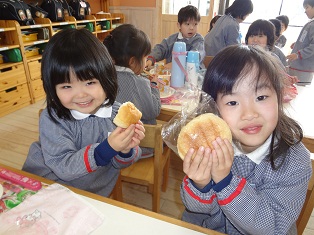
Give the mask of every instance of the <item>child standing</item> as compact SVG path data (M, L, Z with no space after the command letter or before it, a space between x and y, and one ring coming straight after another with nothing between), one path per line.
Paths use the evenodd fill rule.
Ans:
M104 45L88 30L66 29L54 35L48 43L43 54L41 71L44 89L46 93L47 108L41 112L39 130L40 134L39 140L31 145L23 170L42 176L60 183L69 185L104 196L109 196L115 184L119 174L119 169L130 165L140 157L141 149L137 146L144 137L144 128L141 122L124 129L117 127L113 124L113 119L116 115L120 105L115 100L118 88L116 78L116 73L111 58Z
M299 80L299 85L307 85L311 84L313 78L314 72L314 20L313 22L314 16L314 0L304 0L303 5L305 12L307 16L310 20L302 29L296 42L291 46L293 49L290 55L286 56L290 63L289 74L293 76L297 76Z
M190 149L184 159L183 170L188 175L184 178L181 188L181 196L186 209L183 215L183 220L228 234L296 234L296 228L295 223L302 208L312 170L311 166L310 153L301 142L303 135L302 130L297 122L287 116L283 110L282 95L282 69L271 55L259 48L240 45L236 45L226 48L217 54L207 69L202 89L215 100L220 114L230 127L233 137L233 143L219 138L212 142L214 150L208 148ZM195 158L191 160L194 152L196 152Z
M287 29L289 24L289 20L288 16L284 15L279 15L281 16L277 16L276 19L278 19L280 21L281 25L281 30L279 38L276 40L275 45L279 47L279 48L283 48L286 44L287 39L286 38L283 34Z
M225 14L221 17L218 20L215 24L215 27L206 34L205 39L205 48L206 56L214 56L221 50L227 46L237 44L241 44L240 26L239 24L245 20L247 16L253 12L253 5L251 0L235 0L232 5L225 10Z
M154 76L151 81L144 77L140 76L140 74L145 67L147 56L151 50L151 45L148 36L142 31L130 24L125 24L118 27L111 32L110 35L105 38L104 43L108 50L114 62L117 73L118 85L118 92L116 100L121 103L131 101L142 113L141 121L145 124L156 124L156 119L160 112L161 107L160 94L157 84L157 76ZM142 148L143 151L142 158L152 156L153 150L151 149Z
M186 42L186 51L198 51L200 54L200 62L202 61L205 55L204 46L204 40L203 36L197 33L198 26L201 18L198 9L192 5L188 5L188 6L181 8L178 14L178 21L177 25L179 32L171 35L167 38L163 39L161 43L156 45L155 46L152 51L149 55L146 63L147 67L151 67L156 62L166 59L166 67L171 67L171 64L167 64L172 62L172 53L173 47L175 42L179 41Z

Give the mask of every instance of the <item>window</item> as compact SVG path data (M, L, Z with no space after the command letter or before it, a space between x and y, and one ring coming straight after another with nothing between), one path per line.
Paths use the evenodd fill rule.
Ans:
M201 16L205 16L209 15L209 12L210 0L163 0L162 9L162 13L165 14L172 14L177 15L180 9L188 5L192 5L198 8Z
M246 33L250 24L254 21L258 19L271 19L275 18L279 15L287 15L289 18L289 24L288 29L284 33L287 39L286 45L283 49L283 51L286 55L290 53L291 49L290 50L290 45L297 40L297 38L302 28L309 20L304 12L303 3L304 0L262 0L264 1L258 0L252 0L254 8L253 13L247 17L245 21L239 25L240 27L242 35L242 42L244 42ZM229 5L231 5L233 1L229 1Z

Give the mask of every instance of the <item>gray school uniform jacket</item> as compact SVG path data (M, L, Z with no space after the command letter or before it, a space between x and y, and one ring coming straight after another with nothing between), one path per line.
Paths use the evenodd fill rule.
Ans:
M49 179L64 184L88 191L104 196L109 196L113 189L119 174L120 169L128 166L137 161L141 154L141 150L139 147L133 148L129 155L114 151L107 142L108 135L117 127L113 123L113 119L116 115L120 104L115 102L112 108L108 108L107 117L99 117L94 115L78 120L74 118L70 120L60 119L54 112L53 115L58 122L54 122L49 115L47 109L43 110L40 117L39 132L40 132L39 141L33 143L30 147L26 161L23 166L23 170Z
M117 72L118 84L118 92L117 96L116 101L123 103L129 101L133 103L142 113L141 121L145 124L155 125L157 116L160 114L161 106L160 93L158 87L150 84L150 81L146 78L137 75L130 69L125 67L115 66ZM141 158L145 158L153 156L153 149L149 148L142 148L142 153Z
M153 57L156 62L166 59L166 63L170 63L172 60L172 53L173 47L175 42L185 42L186 44L186 51L198 51L200 54L200 62L202 62L205 56L204 44L204 40L203 36L198 33L197 33L191 38L183 38L181 32L170 35L168 38L163 39L161 43L160 44L156 44L152 51L149 55L148 58Z
M276 46L280 48L283 48L285 45L287 40L285 36L282 34L282 36L281 34L275 43Z
M214 56L221 50L226 47L230 45L240 44L241 43L240 34L240 27L238 21L230 15L223 15L223 16L219 18L215 24L215 25L211 31L207 33L204 39L205 41L205 48L206 56Z
M146 78L137 75L130 69L125 67L115 66L117 72L118 84L118 92L117 96L116 101L122 103L129 101L133 103L142 113L141 121L145 124L156 124L156 117L160 114L161 106L160 93L158 87L154 86L151 86L150 81Z
M314 73L314 20L312 20L309 22L303 27L297 40L292 51L292 53L297 53L299 57L298 59L291 62L290 69L301 71L305 72Z
M261 157L260 162L253 161L247 156L243 154L235 153L234 161L232 166L231 173L224 179L217 184L212 181L202 190L196 188L191 180L187 177L184 178L181 187L181 197L186 208L182 220L227 234L256 234L260 235L268 234L277 235L292 234L296 235L296 227L295 223L301 211L305 198L308 183L312 172L310 154L301 142L300 143L290 148L281 167L277 170L273 170L270 163L267 159L263 158L264 154L256 153ZM278 158L275 164L280 164L283 158Z

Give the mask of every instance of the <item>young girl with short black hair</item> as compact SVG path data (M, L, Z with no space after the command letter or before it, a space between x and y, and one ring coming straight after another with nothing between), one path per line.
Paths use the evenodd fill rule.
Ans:
M118 178L120 169L128 166L137 161L141 154L141 150L138 146L144 135L145 130L141 122L132 125L125 129L115 126L113 120L117 113L120 106L115 100L118 88L115 69L109 54L104 46L92 33L85 29L65 29L53 36L48 43L43 54L41 68L43 84L46 95L47 108L43 110L40 116L39 133L39 140L31 145L26 161L23 166L24 170L55 181L105 196L109 196Z
M183 215L183 220L211 229L228 234L297 234L295 223L301 211L306 195L308 183L312 173L310 153L301 142L303 136L302 129L296 121L287 116L284 111L282 99L283 73L282 68L272 55L259 48L241 45L235 45L226 48L216 55L207 70L202 89L215 100L221 117L225 120L231 130L233 138L232 143L225 139L218 138L212 142L214 149L201 147L197 149L190 149L184 159L183 169L187 176L183 180L181 187L181 196L186 209Z
M117 73L118 88L118 92L116 100L121 103L131 101L142 113L141 121L145 124L156 124L156 119L160 112L161 107L160 94L158 87L157 76L155 76L150 80L140 75L143 71L145 67L147 57L151 50L151 44L147 35L142 31L138 29L133 25L129 24L124 24L114 29L104 40L104 44L107 48L114 62ZM142 148L143 152L142 157L152 156L153 149Z

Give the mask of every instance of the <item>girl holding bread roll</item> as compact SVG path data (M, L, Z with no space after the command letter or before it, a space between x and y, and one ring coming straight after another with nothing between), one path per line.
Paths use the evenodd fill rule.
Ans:
M196 149L190 148L184 158L183 169L186 174L181 186L181 197L186 208L183 214L183 220L214 230L228 234L297 234L295 223L301 211L306 194L308 184L312 171L311 166L310 153L301 142L303 135L302 129L296 121L287 116L283 109L282 96L283 78L284 74L278 60L263 50L255 47L240 45L227 47L217 54L207 69L202 89L214 99L217 105L220 116L228 125L232 134L232 142L226 138L218 137L211 142L211 148L200 147Z
M146 66L146 59L151 50L151 44L147 35L142 31L138 29L133 25L129 24L123 24L114 29L104 40L104 44L107 48L114 62L117 73L118 91L116 101L122 103L130 101L140 110L142 114L141 121L145 124L155 125L157 116L159 115L161 107L160 94L158 87L157 76L154 76L151 81L140 75ZM153 155L153 149L147 148L142 148L142 154L141 158L146 158Z
M129 116L137 113L137 118L123 127L117 126L113 123L121 104L115 101L118 87L115 68L105 46L89 31L85 29L65 29L53 36L46 46L42 59L41 67L43 86L46 93L46 102L47 106L42 112L40 116L39 133L40 131L39 141L34 142L31 146L22 170L24 170L60 183L72 186L104 196L109 196L116 183L121 168L126 168L141 157L141 150L138 145L143 138L145 130L141 121L139 111L132 107L132 112L123 112ZM118 118L126 123L122 117Z

